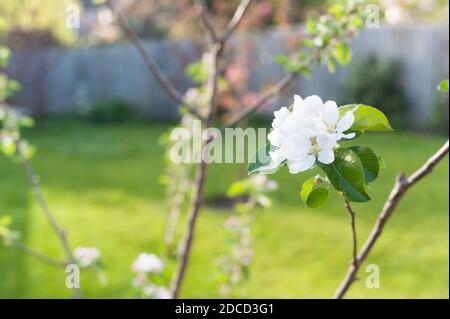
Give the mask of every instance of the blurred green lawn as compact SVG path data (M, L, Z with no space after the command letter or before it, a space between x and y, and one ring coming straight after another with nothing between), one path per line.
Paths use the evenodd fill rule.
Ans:
M157 180L164 171L163 149L158 143L158 136L167 130L166 126L134 124L104 126L52 121L27 135L39 150L33 162L42 179L44 192L60 223L66 226L73 246L97 246L102 252L109 281L108 286L102 286L91 272L82 272L82 287L85 298L130 298L134 296L131 281L130 264L141 251L161 253L161 244L167 213L164 188ZM269 298L329 298L345 274L351 252L351 239L347 215L338 196L334 194L326 208L318 210L306 209L297 195L302 181L316 172L293 176L284 171L273 177L280 182L280 188L274 196L274 207L259 213L254 229L256 254L252 264L250 280L234 292L233 297ZM357 281L347 297L367 298L449 298L449 235L448 158L432 174L409 193L399 207L367 262L379 264L381 271L381 289L366 289L363 280ZM364 136L363 140L385 158L389 170L374 183L371 193L374 201L363 205L356 205L360 241L365 239L399 171L411 173L445 142L443 137L429 137L403 133ZM0 157L0 214L13 215L13 227L22 232L24 242L49 255L63 257L60 247L32 197L20 166ZM65 286L65 272L39 262L12 249L0 245L0 297L70 297L71 293ZM201 298L217 297L214 261L226 249L223 223L230 212L205 208L201 212L191 261L181 297ZM228 165L211 166L206 191L207 198L223 194L232 181L242 175L244 166ZM364 279L364 267L360 275Z

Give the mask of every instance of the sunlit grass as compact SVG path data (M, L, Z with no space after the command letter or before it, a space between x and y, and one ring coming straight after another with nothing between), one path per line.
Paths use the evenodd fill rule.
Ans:
M44 192L60 223L67 228L73 246L97 246L102 252L110 284L102 287L93 273L83 272L82 286L85 297L110 297L129 298L134 296L131 281L130 264L141 251L160 252L167 211L164 199L165 190L157 180L164 171L163 147L158 144L158 138L168 127L139 124L97 127L85 124L52 122L28 134L29 139L40 149L33 162L42 179ZM252 264L250 280L234 292L233 297L270 297L301 298L330 297L343 276L349 261L351 241L347 215L338 196L333 196L325 209L315 210L305 208L297 195L302 181L316 173L294 176L282 172L273 177L280 182L280 188L273 196L274 208L259 212L254 228L256 254ZM449 298L448 224L448 162L447 158L430 176L409 193L398 209L368 261L381 267L381 289L366 289L364 283L364 267L360 279L351 290L349 297L400 298ZM422 136L404 133L365 136L363 140L385 158L389 170L375 182L371 191L373 202L356 206L360 242L366 237L399 171L410 173L444 142L444 138ZM62 251L33 199L20 166L0 158L0 213L14 216L13 227L22 232L24 242L47 254L62 257ZM67 297L71 295L65 285L65 272L40 263L11 249L0 246L0 297ZM230 212L205 208L200 215L192 259L182 291L182 297L217 297L214 261L225 248L223 222ZM243 173L241 165L212 165L206 191L207 198L223 194L231 182Z

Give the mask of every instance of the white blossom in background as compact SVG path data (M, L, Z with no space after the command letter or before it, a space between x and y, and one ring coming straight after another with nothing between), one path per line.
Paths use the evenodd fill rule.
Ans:
M291 174L296 174L307 170L313 168L317 161L324 164L330 164L335 161L334 152L334 148L338 145L337 142L343 139L350 139L354 137L355 133L347 134L344 133L354 124L354 114L349 111L340 119L338 107L334 101L328 101L324 103L318 96L311 96L304 99L297 95L294 98L294 104L291 111L285 107L273 113L275 117L272 123L273 130L268 135L269 142L276 148L269 153L274 166L278 166L286 161Z
M266 175L256 174L258 175L254 175L250 176L250 180L253 185L257 190L259 192L273 191L277 189L279 184L275 181L271 180L270 181Z
M161 273L164 267L164 262L157 257L156 255L152 254L145 253L141 253L135 261L133 262L132 267L133 271L137 272L138 273L150 273L157 274Z
M93 247L77 247L74 251L74 255L75 259L76 259L81 267L88 267L92 265L97 261L100 259L101 255L100 251L97 248Z
M148 297L155 299L172 299L172 295L169 289L165 287L161 286L158 286L151 284L143 288L143 293Z

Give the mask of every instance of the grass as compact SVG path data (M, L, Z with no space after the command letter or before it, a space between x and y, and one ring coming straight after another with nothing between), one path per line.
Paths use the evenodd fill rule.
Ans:
M67 228L73 246L95 246L101 249L109 282L107 286L100 284L93 272L82 272L82 288L86 298L130 298L135 295L131 283L130 264L141 251L160 252L167 211L164 188L157 180L164 171L163 149L157 142L158 136L167 130L166 126L135 124L96 127L86 124L53 121L29 133L28 137L39 149L33 163L42 180L44 193L61 224ZM351 239L347 214L338 195L332 196L328 207L317 210L308 209L299 201L298 192L302 181L315 173L293 176L284 171L274 176L281 188L274 194L274 208L259 212L254 228L256 254L251 266L250 280L233 292L233 297L270 298L329 298L345 273L351 253ZM449 298L448 162L447 158L433 174L411 191L401 204L367 262L377 264L381 270L381 289L367 289L364 284L364 266L359 280L347 296L357 298ZM395 133L387 135L366 135L362 140L385 158L389 170L375 182L371 191L373 200L368 204L356 205L360 242L365 239L399 171L411 173L445 142L443 137L420 136L409 133ZM49 255L63 257L61 249L33 198L20 165L0 158L0 215L7 214L14 218L13 228L20 231L24 242ZM0 297L67 298L72 294L65 286L65 272L39 262L12 249L0 245ZM182 291L182 297L200 298L217 297L214 261L226 248L223 224L230 212L204 208L199 218L192 259ZM225 164L211 166L205 196L210 198L224 193L230 183L242 174L243 166Z

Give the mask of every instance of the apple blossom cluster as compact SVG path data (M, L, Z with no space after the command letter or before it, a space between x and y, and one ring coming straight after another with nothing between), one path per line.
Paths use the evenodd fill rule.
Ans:
M170 299L171 295L170 291L166 287L157 285L153 283L151 279L155 277L160 275L163 270L165 265L163 261L157 256L153 254L144 253L140 253L136 260L132 263L132 270L137 274L133 281L133 285L142 289L143 296L148 297L154 299Z
M292 110L284 107L274 113L275 117L272 124L273 129L268 136L269 142L276 148L269 153L274 168L286 163L291 174L296 174L313 168L317 161L326 164L330 164L335 161L334 149L338 146L338 142L343 139L351 139L355 137L355 133L345 133L352 127L354 120L353 112L349 111L341 117L336 102L332 101L328 101L324 103L320 97L314 95L303 99L296 94Z
M152 284L149 284L143 288L143 292L145 296L155 299L172 299L172 295L169 289L165 287Z
M100 259L101 255L100 251L97 248L93 247L77 247L74 251L74 256L78 263L80 267L85 268L87 268L93 265Z
M230 217L225 221L224 226L228 233L227 243L230 245L228 252L217 259L217 263L220 269L219 284L218 286L220 295L224 297L229 295L233 287L236 287L248 278L250 265L254 255L254 251L252 247L253 241L253 237L251 231L251 227L256 217L255 212L256 207L260 206L264 208L270 206L271 202L266 193L275 191L278 187L278 182L269 179L266 175L252 175L252 176L236 182L231 185L228 191L228 196L235 197L244 195L248 197L245 203L241 203L236 205L237 214Z
M141 253L138 257L134 262L132 266L133 271L137 272L138 273L147 273L160 274L164 267L164 262L159 259L156 255L152 254L145 253Z

